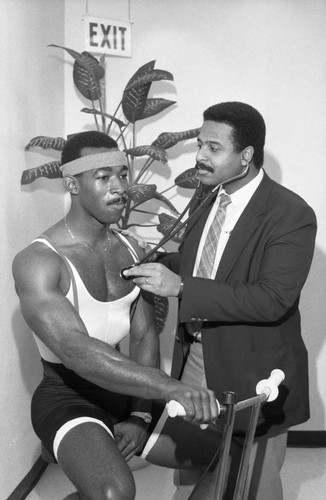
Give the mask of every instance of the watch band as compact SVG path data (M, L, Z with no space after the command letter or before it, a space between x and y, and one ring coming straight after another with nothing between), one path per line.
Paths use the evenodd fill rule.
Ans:
M140 418L144 420L146 424L147 423L151 423L152 419L152 417L151 413L147 412L133 411L130 414L130 416L135 416Z

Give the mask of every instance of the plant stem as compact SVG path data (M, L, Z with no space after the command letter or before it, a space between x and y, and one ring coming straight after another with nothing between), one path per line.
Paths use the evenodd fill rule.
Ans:
M148 211L139 209L133 208L133 211L138 213L142 213L146 214L153 215L157 216L158 214L155 212Z
M138 175L135 180L135 184L137 184L142 176L143 176L148 169L154 161L154 159L150 158L148 158L143 166L140 171Z
M127 225L126 224L126 228L135 227L146 227L144 228L151 227L156 227L159 225L157 224L144 224L132 223Z
M113 115L114 119L115 118L120 106L121 106L122 102L121 100L117 107ZM108 126L106 134L109 135L110 131L113 121L112 119Z
M92 100L92 108L94 112L94 117L97 130L98 132L99 130L99 126L97 118L96 109L95 110L94 100Z
M105 112L103 108L103 104L101 98L99 98L99 102L101 114L102 124L102 132L105 133L106 127L105 116Z
M158 194L162 195L177 185L175 184L173 184L173 185L167 188Z

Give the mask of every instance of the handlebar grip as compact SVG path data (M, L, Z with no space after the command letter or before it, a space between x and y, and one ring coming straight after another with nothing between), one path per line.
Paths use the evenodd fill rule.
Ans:
M167 410L169 417L174 418L178 416L185 416L186 414L186 412L183 406L178 402L174 400L172 400L167 403Z
M167 410L169 417L174 418L178 416L182 417L186 416L186 412L183 406L178 402L174 400L170 400L167 404ZM200 424L200 428L203 430L207 428L209 424ZM219 402L216 400L217 405L218 409L218 415L220 415L221 410Z
M262 380L257 384L256 389L256 394L260 395L265 392L268 396L267 401L270 402L275 400L278 396L279 391L278 386L282 383L285 378L285 375L283 371L279 369L274 369L271 373L269 378Z

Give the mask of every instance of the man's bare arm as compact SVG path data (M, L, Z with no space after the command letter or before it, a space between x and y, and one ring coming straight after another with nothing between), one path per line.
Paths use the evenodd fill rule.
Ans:
M156 330L155 319L155 313L153 299L152 295L143 292L138 301L132 320L130 332L130 346L129 353L132 360L142 365L159 368L160 364L160 345L159 336ZM151 401L138 398L134 398L132 408L135 411L151 411Z
M166 402L172 399L179 401L185 408L187 413L187 420L197 422L214 420L217 416L217 409L214 394L210 391L200 388L193 388L185 385L169 377L162 371L152 366L144 366L128 358L114 348L99 340L89 337L85 327L80 317L62 291L62 277L64 266L59 256L51 252L37 252L29 248L17 256L13 265L13 272L24 318L33 331L62 362L67 368L72 370L82 377L106 389L147 399L160 399Z

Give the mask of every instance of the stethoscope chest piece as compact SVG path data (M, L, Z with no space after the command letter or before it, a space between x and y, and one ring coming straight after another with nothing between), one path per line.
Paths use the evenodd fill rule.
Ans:
M129 266L122 268L120 272L120 276L123 280L128 281L132 280L135 277L133 276L127 276L123 273L129 269L133 268L138 266L139 264L136 263Z

